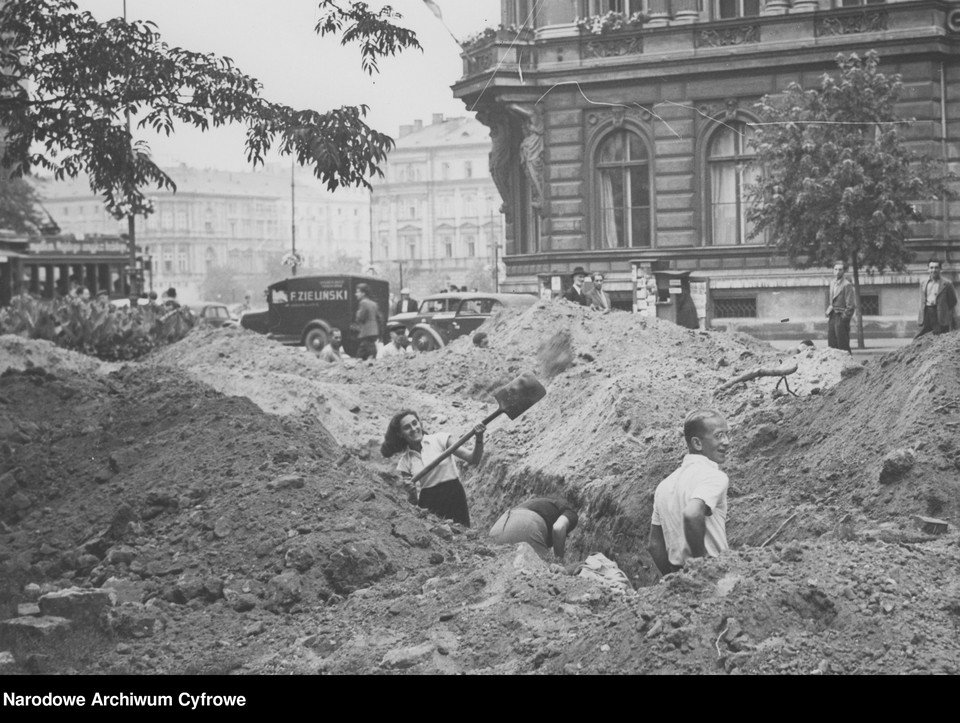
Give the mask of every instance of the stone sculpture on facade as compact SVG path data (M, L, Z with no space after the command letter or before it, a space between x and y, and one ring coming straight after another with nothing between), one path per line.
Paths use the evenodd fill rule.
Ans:
M543 214L544 158L544 138L545 128L542 108L536 104L531 107L515 104L508 104L508 109L523 117L523 136L519 148L520 162L529 181L531 194L531 206L537 209L538 214Z
M512 171L514 163L514 139L509 115L505 112L493 107L482 108L477 113L477 119L482 123L490 128L491 150L488 155L489 161L489 171L503 201L499 211L504 215L506 223L512 223L513 197Z

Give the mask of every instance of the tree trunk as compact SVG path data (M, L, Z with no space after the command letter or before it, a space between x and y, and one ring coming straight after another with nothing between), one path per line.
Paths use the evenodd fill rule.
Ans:
M855 290L855 299L856 309L855 313L857 321L857 343L858 349L865 349L863 326L863 317L860 291L859 268L857 253L852 253L852 261L853 279Z

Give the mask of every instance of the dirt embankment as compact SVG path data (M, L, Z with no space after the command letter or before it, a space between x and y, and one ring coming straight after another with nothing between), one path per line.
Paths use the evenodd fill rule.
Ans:
M143 363L109 368L38 342L0 339L0 366L13 369L0 378L0 605L8 618L43 590L104 586L122 593L104 635L74 649L47 642L17 642L18 670L101 672L792 672L958 672L960 593L952 576L960 556L957 538L958 335L930 338L863 366L832 350L818 348L790 357L746 336L692 331L664 323L555 303L491 320L489 349L461 340L436 353L346 366L323 366L314 356L239 330L198 331ZM734 550L720 560L699 562L660 583L644 550L653 489L683 455L680 423L690 408L719 407L732 423L730 535ZM462 530L411 507L390 479L393 463L376 452L388 418L402 407L420 409L429 428L463 432L496 407L489 392L528 369L548 386L548 395L518 420L493 423L484 463L465 475L475 530ZM583 525L571 536L568 562L599 551L616 560L641 589L625 593L567 574L515 549L490 547L483 532L506 506L536 493L565 494L581 504ZM770 376L716 392L724 382L752 368L797 360L789 389ZM952 527L942 538L918 530L914 514L943 516Z

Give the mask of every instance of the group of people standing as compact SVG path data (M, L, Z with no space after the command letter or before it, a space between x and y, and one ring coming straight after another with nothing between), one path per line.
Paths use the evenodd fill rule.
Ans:
M931 259L928 263L928 278L920 282L920 291L918 321L919 330L914 339L931 332L936 335L948 332L956 326L954 315L958 300L956 291L951 283L941 276L942 264L938 259ZM830 283L829 302L826 312L828 323L828 347L850 352L850 325L857 308L854 284L846 277L847 263L839 259L833 266L834 278Z
M701 409L690 413L683 422L687 453L678 469L656 487L649 537L648 549L658 569L665 575L678 570L692 557L717 556L728 548L726 531L728 476L719 469L725 461L730 439L726 420L715 410ZM485 451L485 425L479 424L473 429L474 441L472 447L455 445L452 436L447 432L427 433L417 412L407 409L399 412L389 422L381 448L383 457L399 456L397 468L410 502L439 516L467 527L471 524L466 494L454 456L473 466L479 464ZM580 523L577 506L560 497L535 497L503 512L489 530L491 541L497 544L527 543L545 560L564 561L567 537Z
M608 311L612 309L609 294L603 290L604 276L602 272L594 272L591 276L584 268L577 266L571 274L572 282L571 288L563 294L563 298L569 301L583 306L587 306L602 311ZM586 292L584 288L588 274L591 278L591 288Z

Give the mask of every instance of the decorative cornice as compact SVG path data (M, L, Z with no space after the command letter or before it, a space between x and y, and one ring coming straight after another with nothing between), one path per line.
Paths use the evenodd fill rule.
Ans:
M642 36L633 35L626 37L588 40L584 45L584 58L595 58L616 57L639 54L643 52Z
M744 25L732 28L716 30L698 30L695 35L695 47L720 47L760 42L760 27L757 23L750 25Z
M888 11L869 11L863 13L838 17L829 17L817 18L815 24L815 33L816 37L854 34L868 32L878 32L887 30L888 24Z
M651 113L647 110L643 108L614 107L611 110L603 112L592 112L587 114L586 119L589 126L596 126L602 122L608 121L612 122L613 127L618 128L622 127L627 119L633 120L639 122L645 121L651 117Z

